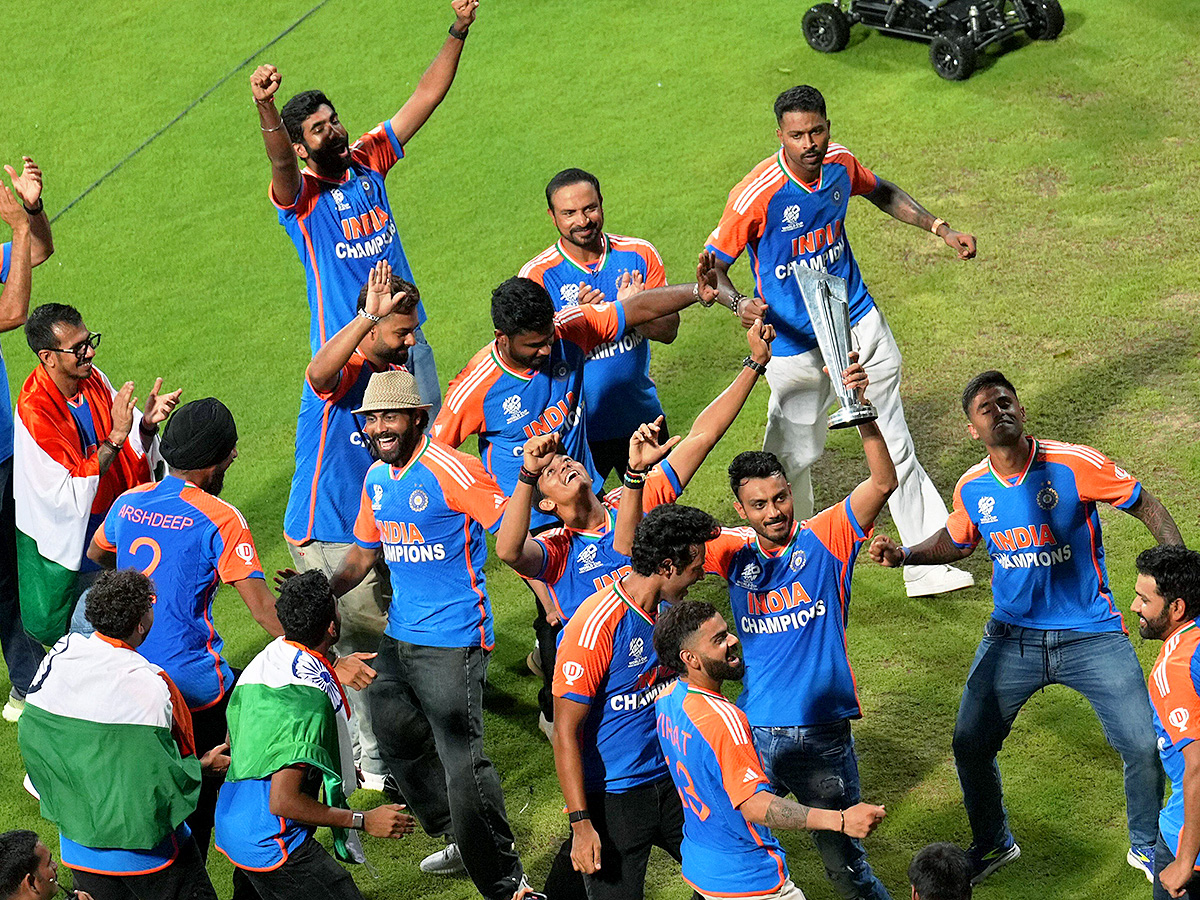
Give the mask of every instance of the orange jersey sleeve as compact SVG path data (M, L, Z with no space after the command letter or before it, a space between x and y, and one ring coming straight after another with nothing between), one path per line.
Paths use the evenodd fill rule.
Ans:
M568 531L561 526L538 534L534 539L542 548L544 555L543 565L536 579L550 585L557 583L564 575L570 557L571 537Z
M706 241L706 248L715 252L722 261L730 263L737 259L748 244L757 243L767 226L768 208L771 197L786 180L786 174L779 168L774 155L759 164L731 191L719 222Z
M1185 631L1180 631L1165 642L1158 660L1152 670L1148 683L1151 699L1163 728L1170 737L1173 745L1195 740L1200 726L1200 698L1192 672L1193 660L1196 655L1199 634L1195 628Z
M222 583L230 584L251 577L264 577L261 564L248 525L238 510L231 505L199 489L188 485L181 491L181 497L201 512L217 527L219 540L221 545L216 568Z
M754 745L748 722L743 712L727 701L698 692L690 692L684 701L684 709L702 737L711 747L720 767L723 785L734 808L738 807L760 790L770 787Z
M747 528L722 528L719 535L706 543L704 568L705 572L727 578L735 555L747 546L751 540L752 530Z
M425 460L437 476L447 503L451 508L468 516L490 531L495 531L499 526L507 500L500 488L478 459L432 441L428 444Z
M553 695L588 704L596 694L607 673L613 654L612 640L616 625L623 613L623 607L614 590L606 589L585 601L566 624L557 652L553 682Z
M877 176L859 162L852 152L840 144L830 143L827 150L826 161L842 165L846 168L851 184L851 195L855 196L867 194L874 190L878 184Z
M981 539L981 534L973 520L969 517L962 498L962 489L964 485L987 471L986 462L974 467L962 476L956 485L953 497L953 506L945 526L951 538L958 546L974 548Z
M849 507L849 499L847 498L840 503L826 509L807 520L804 524L838 560L849 561L856 553L856 544L869 538L873 532L873 528L869 528L864 532L857 522L853 521L853 514Z
M1080 500L1105 502L1121 508L1128 508L1141 496L1140 482L1098 450L1087 446L1055 441L1038 441L1038 447L1046 454L1046 460L1066 465L1073 471Z
M383 122L362 136L351 147L353 157L375 171L386 175L389 170L403 156L403 150L397 153L398 142L393 144L393 138L390 134L390 122Z
M603 302L562 309L555 316L555 330L558 338L571 341L577 345L586 353L600 345L616 339L624 329L624 317L619 305L611 302Z
M470 435L482 432L485 427L484 400L489 387L499 378L501 371L492 358L490 345L477 352L459 374L452 379L447 388L445 401L433 424L432 437L451 448L458 448Z
M374 549L380 547L382 542L377 520L364 482L360 503L360 508L354 526L354 535L357 543L367 549ZM374 465L385 465L381 461Z

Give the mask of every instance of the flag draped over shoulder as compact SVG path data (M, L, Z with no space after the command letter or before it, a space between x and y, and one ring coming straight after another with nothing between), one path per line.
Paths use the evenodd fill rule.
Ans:
M17 736L29 778L40 796L42 816L56 823L65 837L89 848L143 850L155 848L194 810L200 792L201 766L195 755L190 715L182 698L162 670L125 645L98 635L71 634L61 639L43 661L28 693Z
M98 450L85 454L82 436L63 395L40 364L27 378L18 397L14 427L14 491L20 603L24 625L29 632L44 643L51 644L66 632L75 592L76 577L84 556L89 517L94 513L103 515L122 492L151 478L150 462L140 439L140 413L135 409L133 426L128 439L104 475L100 475ZM114 389L99 368L80 383L80 394L86 399L94 420L97 439L102 442L111 430Z
M282 769L299 763L311 766L322 772L325 801L329 806L348 808L347 797L358 786L349 726L350 710L343 687L327 662L308 648L279 636L260 652L241 674L234 689L227 709L231 762L226 778L230 781L267 778ZM362 862L364 858L356 831L333 828L336 855L347 862Z

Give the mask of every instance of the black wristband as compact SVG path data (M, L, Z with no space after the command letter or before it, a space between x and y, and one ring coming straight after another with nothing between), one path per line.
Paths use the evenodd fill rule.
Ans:
M532 472L522 465L519 470L518 481L533 486L537 485L539 478L539 473Z
M121 452L124 442L118 444L107 438L100 443L109 447L118 454Z
M33 216L41 214L44 209L44 202L40 196L34 209L23 204L25 210L27 214Z
M455 24L452 24L449 29L448 34L453 37L461 41L465 41L469 32L469 25L467 29L458 30Z
M766 366L761 364L754 360L751 356L747 356L743 361L743 366L749 368L761 376L765 375L767 371Z
M569 823L573 824L585 820L590 820L590 813L586 810L576 810L568 813Z

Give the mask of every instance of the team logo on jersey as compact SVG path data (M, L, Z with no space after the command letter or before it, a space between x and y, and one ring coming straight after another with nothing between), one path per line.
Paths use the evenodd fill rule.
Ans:
M554 367L553 374L554 379L563 379L567 377L569 371L569 367L565 361L561 361Z
M571 660L564 662L562 670L565 681L568 686L573 686L575 681L584 674L584 666L577 661Z
M792 553L789 564L791 569L796 570L803 568L806 562L806 555L803 550L797 549Z
M987 524L994 523L998 521L997 517L992 514L995 506L995 498L990 496L981 497L978 503L978 508L980 516L980 524Z
M594 544L590 544L578 554L577 559L579 565L578 572L582 574L603 566L603 561L597 561L598 545Z
M292 663L292 674L298 678L321 689L329 698L335 712L341 712L343 703L341 690L337 687L329 670L319 661L309 653L302 651L297 651Z
M743 568L735 582L740 586L748 589L754 587L758 579L762 573L762 567L752 560L748 565Z
M1180 707L1170 711L1168 718L1171 725L1180 731L1186 731L1190 715L1189 711L1186 708Z
M528 411L523 408L520 395L515 394L503 400L502 408L507 417L507 425L528 415Z
M429 501L428 494L422 489L418 488L410 494L409 501L410 508L415 512L422 512L428 507Z
M363 178L360 182L364 192L370 192L371 188L371 183L367 178Z
M561 286L560 291L560 302L565 307L574 307L578 306L579 286L577 283L569 283Z
M840 201L841 197L841 193L839 189L835 189L833 193L833 199L835 203Z
M371 506L373 510L377 511L381 509L383 494L383 489L381 485L375 484L372 489L372 501Z
M627 667L629 668L646 665L647 660L643 638L636 637L631 640L629 647L629 655L630 659Z
M792 204L786 207L783 212L783 219L784 223L781 227L781 232L790 232L802 228L804 225L800 218L800 206Z
M1057 507L1059 496L1056 490L1052 487L1048 485L1040 490L1036 496L1036 501L1040 509L1047 511Z

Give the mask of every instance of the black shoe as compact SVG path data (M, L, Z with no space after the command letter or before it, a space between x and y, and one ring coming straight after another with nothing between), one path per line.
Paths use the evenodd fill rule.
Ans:
M1019 858L1021 852L1018 844L1010 836L1010 844L984 852L973 845L967 851L972 870L971 885L976 886L997 870L1008 863Z
M407 805L406 801L401 792L398 783L394 777L390 773L384 776L382 792L385 797L390 803L402 805Z

